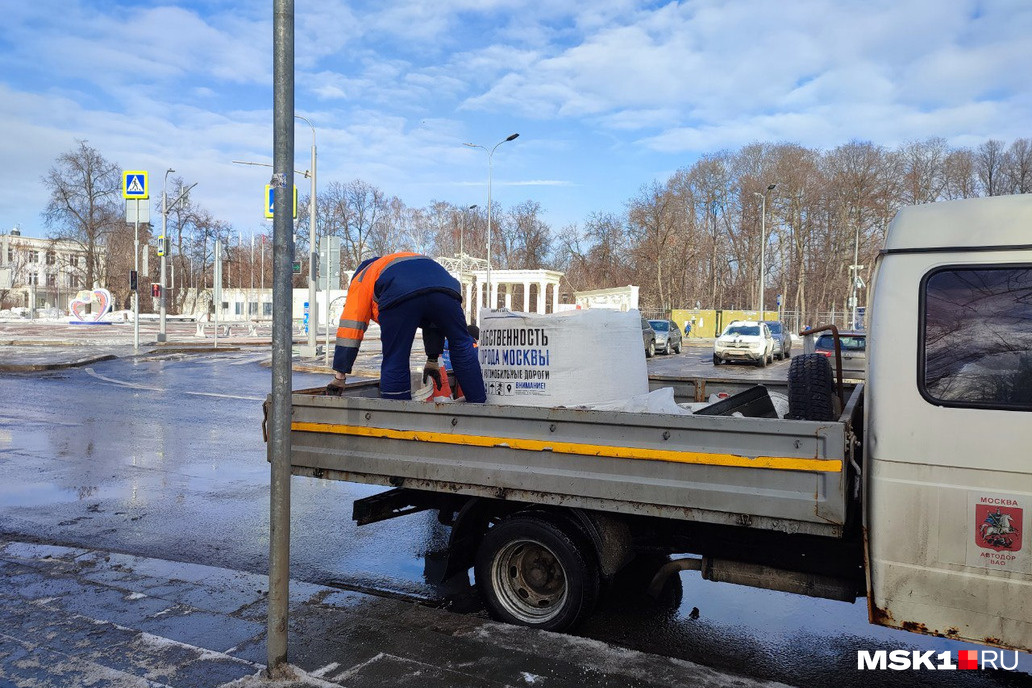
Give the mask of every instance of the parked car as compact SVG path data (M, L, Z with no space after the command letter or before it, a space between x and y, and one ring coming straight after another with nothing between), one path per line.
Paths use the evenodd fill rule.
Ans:
M657 334L648 320L642 317L641 322L643 342L646 358L650 358L655 355L657 342Z
M681 331L677 324L672 321L666 320L648 320L656 335L656 344L657 350L661 350L665 354L673 353L678 354L681 352L683 339Z
M773 361L774 341L769 329L764 322L754 321L732 321L716 340L714 346L713 360L714 366L729 361L747 361L762 368Z
M781 360L791 357L792 340L790 332L784 326L781 321L762 321L767 325L770 330L775 343L774 350L774 355L776 359Z
M866 375L866 332L840 331L839 336L842 359L843 378L858 379L864 379ZM829 358L834 371L835 368L835 354L834 335L828 331L817 336L813 346L813 352L821 354Z

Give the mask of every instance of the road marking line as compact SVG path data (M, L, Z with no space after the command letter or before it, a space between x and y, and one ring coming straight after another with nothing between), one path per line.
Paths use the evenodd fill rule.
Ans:
M112 378L98 374L92 368L86 367L85 371L94 378L120 386L144 391L163 392L172 392L172 390L138 384ZM182 390L175 393L189 395L233 399L261 402L265 401L265 397L254 397L217 393Z
M315 677L320 678L324 676L328 673L334 670L340 666L340 664L336 662L333 662L329 664L309 673L309 675Z

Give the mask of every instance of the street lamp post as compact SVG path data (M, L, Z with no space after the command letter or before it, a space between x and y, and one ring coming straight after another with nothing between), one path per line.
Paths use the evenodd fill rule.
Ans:
M311 192L309 202L309 229L310 251L309 274L309 310L308 339L307 346L301 355L315 358L317 354L317 332L318 310L316 306L316 298L317 286L315 268L318 258L316 242L316 228L317 224L316 211L316 163L317 159L316 138L316 132L313 124L306 117L295 115L295 119L300 119L309 125L312 131L311 162ZM327 299L329 296L329 283L327 279Z
M487 267L486 272L487 292L489 304L489 309L493 309L495 304L492 302L491 275L492 223L491 225L492 205L491 195L492 189L492 160L495 150L504 143L512 141L519 137L519 133L514 133L496 144L489 150L485 147L477 144L469 143L462 144L472 148L480 148L488 152L489 164L488 196L487 203ZM479 303L478 305L478 315L479 313Z
M474 204L467 207L463 215L463 220L460 229L460 247L459 262L460 284L464 275L464 232L468 219L469 211L473 210L477 208L477 204Z
M159 333L157 337L157 342L166 342L166 336L166 252L165 248L167 225L167 200L166 191L168 174L176 171L172 168L168 168L164 177L162 191L162 228L159 242L162 242L161 247L160 276L159 315Z
M754 192L754 195L761 198L761 246L759 285L759 305L757 309L759 316L759 320L763 320L763 314L765 290L765 245L766 241L765 232L765 220L766 216L765 207L767 194L776 188L777 184L773 183L768 185L767 189L762 193Z
M167 226L167 213L178 204L197 183L183 190L180 194L170 205L167 201L166 189L168 174L176 171L169 167L165 173L162 190L162 223L161 236L159 237L161 258L160 263L159 326L158 342L165 342L167 338L166 333L166 315L167 311L166 300L166 264L168 251Z
M140 254L139 245L139 201L137 201L136 216L134 224L134 271L136 275L136 283L133 287L134 334L134 350L138 350L140 342L139 325L139 283L140 279L139 274L139 258ZM35 309L35 289L34 287L32 309L29 313L34 315Z
M858 264L859 228L859 222L857 222L855 230L854 259L853 263L850 267L850 271L852 280L852 293L851 297L852 309L852 318L850 326L851 329L859 329L857 314L858 314L858 290L862 284L859 275L859 270L864 267Z

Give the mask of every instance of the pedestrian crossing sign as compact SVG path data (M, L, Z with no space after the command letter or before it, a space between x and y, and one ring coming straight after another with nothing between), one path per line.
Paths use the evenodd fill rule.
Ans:
M274 216L274 187L270 185L265 185L265 217L271 220ZM297 220L298 196L298 191L296 186L293 187L293 207L292 218Z
M127 199L149 199L147 175L147 171L123 171L123 197Z

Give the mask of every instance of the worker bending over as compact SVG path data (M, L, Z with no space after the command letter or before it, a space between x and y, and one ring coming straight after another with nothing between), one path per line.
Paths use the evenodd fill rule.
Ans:
M443 347L441 336L447 338L454 371L468 402L484 403L486 396L481 370L461 305L460 283L430 257L414 253L402 252L365 260L360 264L351 281L337 332L333 363L335 376L327 388L329 394L341 394L347 374L351 373L362 340L370 319L380 324L383 355L381 369L380 392L385 399L411 400L410 359L412 345L417 327L424 328L424 332L439 332L439 336L423 337L428 360L423 376L437 372L437 361Z

